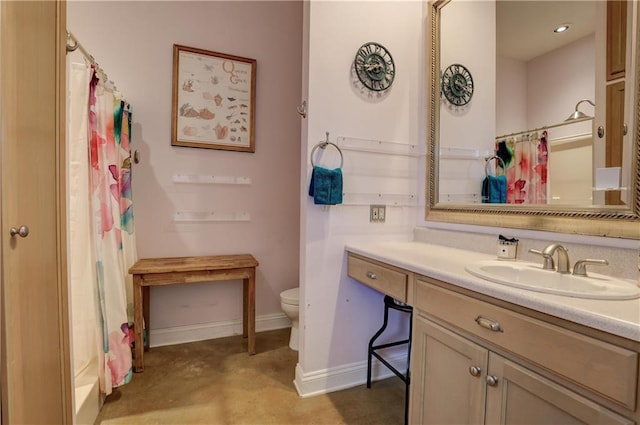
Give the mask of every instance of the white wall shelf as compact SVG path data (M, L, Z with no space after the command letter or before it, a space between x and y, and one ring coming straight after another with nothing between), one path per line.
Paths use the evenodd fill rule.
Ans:
M250 214L247 212L216 212L212 211L206 212L181 212L179 211L174 214L173 221L176 222L186 223L209 222L220 222L245 221L250 221Z
M230 176L208 175L177 174L173 176L172 180L174 183L187 184L226 184L249 185L252 183L251 178L246 176Z
M439 193L439 202L450 203L480 203L481 199L480 195L476 193L458 193L460 194L452 193Z
M337 143L341 149L364 152L406 156L415 157L424 156L426 152L425 148L418 145L398 142L383 141L342 136L337 136Z
M410 194L405 195L401 194L368 193L343 193L343 205L366 205L377 204L391 206L417 206L418 202L417 196Z
M485 160L485 158L493 155L493 152L489 150L482 150L470 148L442 147L439 151L439 159L448 159L471 160Z

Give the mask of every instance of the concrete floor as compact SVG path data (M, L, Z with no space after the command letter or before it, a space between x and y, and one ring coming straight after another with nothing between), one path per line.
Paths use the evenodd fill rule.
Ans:
M288 348L289 329L257 333L256 338L257 355L247 356L246 343L240 336L155 348L145 353L145 371L134 375L131 383L116 389L108 398L97 419L96 424L276 424L280 425L297 424L404 424L404 383L396 377L373 383L371 390L364 385L333 393L306 398L299 398L293 384L297 353Z

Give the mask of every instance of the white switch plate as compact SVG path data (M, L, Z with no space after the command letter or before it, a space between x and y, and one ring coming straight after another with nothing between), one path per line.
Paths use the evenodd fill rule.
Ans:
M384 205L370 205L370 222L385 222L386 212L386 206Z

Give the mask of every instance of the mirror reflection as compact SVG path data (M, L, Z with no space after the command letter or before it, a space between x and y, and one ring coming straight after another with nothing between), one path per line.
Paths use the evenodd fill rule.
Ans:
M497 204L584 207L630 205L633 194L624 189L631 184L634 135L626 123L633 120L633 82L631 40L627 41L627 2L611 2L625 5L616 11L607 10L606 2L588 1L454 1L441 8L439 35L440 87L437 140L439 144L437 203L442 204ZM616 38L607 37L607 25ZM616 52L620 56L615 60L608 57Z

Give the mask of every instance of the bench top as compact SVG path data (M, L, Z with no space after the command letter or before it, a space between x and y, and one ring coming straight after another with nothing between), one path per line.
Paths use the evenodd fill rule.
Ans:
M153 258L139 259L129 270L129 274L142 274L165 273L210 270L221 270L245 268L257 267L259 263L251 254L238 254L236 255L226 255L186 257Z

